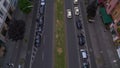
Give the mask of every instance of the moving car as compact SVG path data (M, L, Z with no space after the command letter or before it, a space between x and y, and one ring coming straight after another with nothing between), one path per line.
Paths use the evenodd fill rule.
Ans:
M78 4L78 0L74 0L74 4Z
M79 45L82 46L85 44L85 38L83 34L82 33L79 35L78 36Z
M67 9L67 18L72 18L72 14L71 9Z
M74 7L75 15L79 15L79 8L78 7Z
M76 21L76 25L77 29L82 29L82 25L81 20L77 20L79 21Z
M84 49L80 49L80 53L81 53L83 59L87 59L88 58L87 51Z

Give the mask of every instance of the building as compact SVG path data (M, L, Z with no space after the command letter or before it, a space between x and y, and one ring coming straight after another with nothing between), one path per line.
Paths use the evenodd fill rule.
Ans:
M9 23L10 25L10 21L12 18L12 14L14 10L17 5L17 0L0 0L0 42L1 42L5 43L6 41L6 34L8 29Z
M106 10L108 14L111 14L111 12L114 8L119 0L107 0L105 4Z
M116 4L116 5L111 12L111 15L115 23L117 22L117 24L120 20L120 2L119 0Z
M113 20L113 22L110 26L110 31L112 32L113 40L113 41L117 43L117 45L120 45L120 0L107 0L106 5L105 3L106 11L110 16L111 14L111 16Z

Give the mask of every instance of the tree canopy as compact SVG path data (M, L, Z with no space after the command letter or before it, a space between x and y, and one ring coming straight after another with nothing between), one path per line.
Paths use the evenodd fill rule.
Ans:
M31 12L33 6L31 2L27 0L19 0L19 7L22 12L27 14Z
M22 40L24 38L25 26L25 22L22 20L14 20L10 25L8 31L9 40L10 39L14 40L12 41Z
M94 1L88 5L87 10L88 17L95 17L97 8L96 1Z

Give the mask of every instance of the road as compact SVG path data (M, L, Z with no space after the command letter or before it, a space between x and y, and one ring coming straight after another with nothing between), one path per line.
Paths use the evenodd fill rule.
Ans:
M89 55L90 62L88 63L90 63L90 67L93 68L97 68L95 60L94 54L92 50L93 50L92 44L90 40L91 40L90 37L89 32L88 28L89 30L87 22L87 18L86 15L87 17L85 5L83 0L79 0L81 1L78 3L80 3L80 7L82 15L82 17L84 28L85 34L86 36L87 48ZM94 40L93 44L95 42ZM93 31L93 33L94 33L94 32Z
M66 33L66 38L67 42L66 40L67 44L66 42L67 54L67 62L68 60L67 64L68 62L68 68L80 68L80 62L79 51L78 53L79 49L77 39L77 34L76 30L75 23L76 18L79 19L77 18L79 17L75 17L73 9L73 0L63 0L65 1L64 4L65 5L64 8L64 12L65 14L64 13L65 17ZM72 11L72 19L70 19L66 18L66 11L67 9L71 9Z
M89 53L91 53L90 56L91 56L90 59L94 61L91 61L91 67L94 68L116 68L120 68L119 65L120 64L116 61L118 61L118 57L116 52L114 46L110 32L106 30L103 24L98 11L97 10L97 14L95 18L95 23L88 23L86 18L85 7L83 4L83 0L81 0L81 8L85 10L82 11L84 15L83 14L84 18L84 24L87 37L88 35L87 40L87 42L88 40L90 44L88 46ZM96 66L96 67L95 66L95 64L92 63L96 63Z
M45 16L45 20L44 31L42 37L43 35L42 39L42 43L40 47L39 47L34 60L32 66L32 68L53 68L53 52L54 48L53 50L54 46L53 48L54 43L53 45L54 39L53 41L54 38L53 37L54 33L53 35L54 29L53 31L54 27L54 24L53 26L54 22L54 15L55 17L54 12L54 2L56 1L52 0L46 0L45 14L44 18Z

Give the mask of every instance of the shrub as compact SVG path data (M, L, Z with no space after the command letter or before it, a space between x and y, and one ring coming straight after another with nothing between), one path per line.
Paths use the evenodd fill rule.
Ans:
M117 30L118 33L120 33L120 27L118 27Z
M27 14L31 12L33 6L31 2L27 0L19 0L19 4L18 4L20 9L22 12Z

